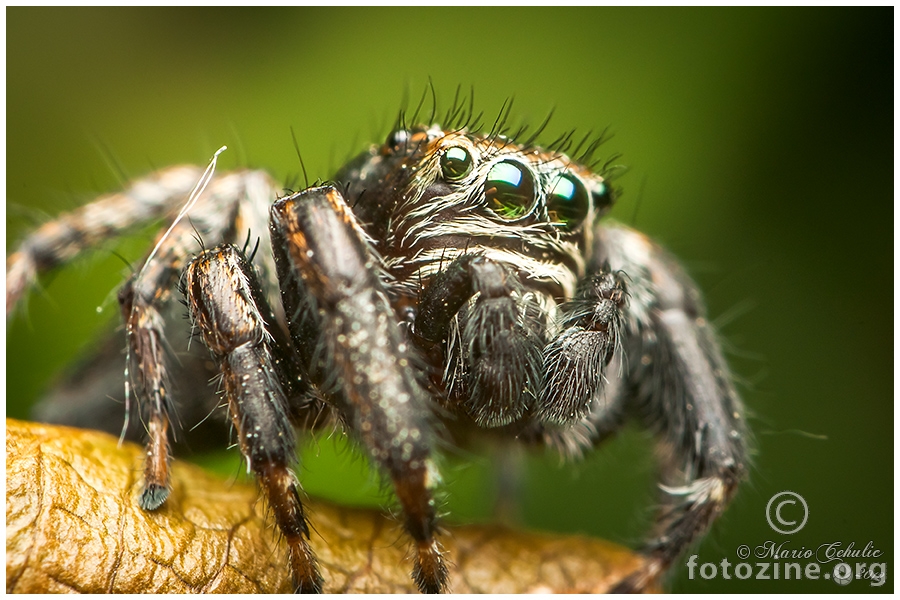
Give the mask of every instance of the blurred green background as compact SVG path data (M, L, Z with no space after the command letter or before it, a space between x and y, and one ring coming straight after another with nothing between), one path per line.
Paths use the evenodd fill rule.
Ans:
M628 171L617 183L625 190L612 216L654 236L679 256L704 289L712 319L717 319L755 429L758 448L751 477L734 504L696 551L700 562L738 561L737 546L787 540L790 548L873 542L888 565L887 583L879 589L859 580L840 588L831 581L689 580L683 560L671 579L675 591L893 591L893 209L893 9L417 8L367 9L113 9L7 8L7 250L44 214L53 216L157 167L180 163L205 164L219 145L229 145L219 167L260 166L286 182L300 173L289 129L294 127L310 177L328 178L344 159L386 136L407 89L414 104L431 77L444 108L458 85L474 87L477 105L491 121L506 97L515 96L514 117L537 124L555 107L545 141L572 127L612 132L599 154L620 153ZM560 467L552 456L532 458L519 500L522 517L530 527L600 536L636 546L652 515L654 472L650 440L642 431L630 429L579 465ZM7 323L7 415L23 418L43 387L116 316L113 292L125 269L109 247L44 280L45 292L31 295L28 312ZM354 502L382 502L363 461L322 437L306 452L301 478L309 492ZM474 454L447 461L448 509L455 520L489 519L495 484L487 455ZM765 503L782 489L801 493L811 509L807 526L794 536L779 536L766 525ZM136 261L149 242L148 232L117 249ZM237 451L231 450L222 469L233 474Z

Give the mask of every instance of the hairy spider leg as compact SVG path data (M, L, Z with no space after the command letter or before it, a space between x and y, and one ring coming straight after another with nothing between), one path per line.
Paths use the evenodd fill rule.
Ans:
M171 289L197 244L196 237L229 242L244 226L253 227L266 237L265 212L274 188L267 174L260 172L236 172L212 181L187 218L176 225L141 271L130 278L118 295L125 323L129 358L127 383L134 391L148 435L144 480L138 502L146 511L159 508L168 496L169 428L173 402L169 372L167 368L164 309L172 300ZM48 222L25 238L7 262L7 316L11 313L29 286L35 283L39 274L59 266L77 257L80 253L133 228L169 214L172 219L201 176L202 170L196 167L172 167L135 182L123 192L109 195Z
M368 245L367 239L338 190L328 186L309 189L277 201L271 211L271 234L284 305L294 343L309 370L313 382L333 404L371 456L390 476L405 517L405 528L416 544L413 578L422 592L445 591L448 572L436 538L436 517L433 490L438 478L431 457L432 431L429 401L412 368L410 353L379 277L380 261Z
M73 259L84 250L93 248L133 227L160 217L180 205L195 185L202 173L202 169L191 166L181 166L167 169L135 182L122 192L108 195L49 221L27 236L7 259L6 304L8 317L24 294L37 280L39 274L57 267Z
M289 466L296 456L295 435L290 419L289 398L308 393L308 384L290 371L296 363L289 345L282 338L275 317L259 287L258 278L240 250L228 244L206 251L190 262L185 272L185 291L193 321L216 360L222 373L224 390L243 456L258 478L279 529L288 543L293 583L297 592L322 592L322 580L314 554L309 544L309 528L300 497L300 484Z
M34 421L101 430L117 436L121 435L126 417L124 403L112 399L121 399L124 387L123 350L126 345L125 331L120 327L102 336L94 346L81 356L45 391L30 411ZM181 303L173 301L164 313L166 331L170 331L169 338L175 337L174 350L177 363L169 372L170 386L177 401L177 422L189 428L192 433L188 442L187 436L174 436L173 442L181 443L195 451L220 448L225 441L219 420L209 418L218 406L218 398L210 392L209 381L219 374L204 345L195 343L186 348L179 348L178 341L182 339L185 310ZM138 418L129 418L124 438L130 441L140 442L145 434L143 425Z
M594 265L604 263L629 275L629 301L624 314L626 377L633 395L630 399L648 427L657 432L663 462L661 477L661 503L654 532L643 551L648 559L643 567L620 582L615 591L638 591L667 569L688 547L704 533L730 502L748 467L748 439L744 409L737 394L696 286L669 254L640 233L622 226L601 226L597 228Z
M220 240L234 240L238 201L243 195L233 187L243 187L243 179L237 175L220 179L217 186L210 186L193 208L190 219L177 222L158 242L154 254L120 291L119 298L126 329L127 353L128 358L126 384L134 391L148 434L143 486L138 503L145 510L155 510L165 502L169 493L169 466L170 458L168 442L169 418L174 409L169 372L163 310L172 297L172 292L197 244L197 237Z
M8 308L12 310L41 272L60 266L83 251L94 249L105 241L181 208L203 171L195 167L180 166L165 169L134 182L123 192L103 197L70 213L61 215L29 235L8 259ZM32 414L37 421L96 428L116 434L123 431L123 419L127 420L126 438L139 441L145 432L139 418L126 418L123 404L110 402L110 398L121 399L124 387L122 360L126 339L125 330L119 329L104 339L93 355L86 356L47 392L33 408ZM199 345L185 349L174 343L178 367L168 371L169 386L177 401L179 422L191 424L204 422L216 405L214 395L208 394L208 380L217 374L207 351ZM221 199L230 190L240 195L232 200L239 205L234 231L238 239L249 230L255 237L245 238L251 248L259 238L261 247L268 248L268 210L277 187L266 173L259 171L240 172L241 185L236 185L233 176L211 182L212 193ZM270 283L266 290L270 298L278 299L277 287L271 255L266 251L255 254L254 261L264 274L262 279ZM175 295L162 312L166 331L180 331L184 310ZM195 436L191 446L195 448L212 440ZM223 208L232 203L229 199L220 201ZM214 426L207 423L202 426L215 433ZM280 302L274 308L280 312Z

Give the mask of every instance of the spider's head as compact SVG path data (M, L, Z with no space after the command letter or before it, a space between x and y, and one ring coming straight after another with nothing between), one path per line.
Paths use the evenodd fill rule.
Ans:
M576 279L584 275L584 255L591 244L593 222L613 204L612 190L604 177L579 164L562 153L515 142L500 135L476 135L463 130L446 131L436 126L394 130L382 145L374 147L345 168L338 177L349 184L348 195L356 213L381 245L380 250L399 276L415 271L418 278L426 278L455 255L476 251L516 267L528 279L557 285L558 295L571 297Z

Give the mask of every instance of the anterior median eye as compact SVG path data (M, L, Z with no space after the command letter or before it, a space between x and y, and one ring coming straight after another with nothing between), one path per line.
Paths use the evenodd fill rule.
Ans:
M461 180L467 176L472 170L473 162L471 155L464 147L451 147L446 149L441 157L440 161L443 177L448 181L452 182Z
M586 219L589 209L589 197L585 186L574 176L567 174L563 174L556 177L551 183L547 201L548 215L552 224L570 231L575 229Z
M488 207L500 217L507 220L514 220L522 217L529 213L535 202L535 188L533 176L529 170L516 162L508 161L502 161L492 166L488 173L485 183L485 197Z

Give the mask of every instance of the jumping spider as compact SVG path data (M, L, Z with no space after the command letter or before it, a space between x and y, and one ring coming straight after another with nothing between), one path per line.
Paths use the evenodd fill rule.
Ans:
M423 593L449 590L446 565L437 534L434 487L438 479L432 457L437 438L460 440L475 430L549 446L572 458L599 444L633 415L657 433L661 452L661 498L655 529L644 549L644 565L619 583L619 591L644 589L710 526L730 501L748 466L743 410L696 287L672 257L641 233L600 219L614 201L608 180L587 166L596 143L579 153L569 133L545 149L505 132L500 119L491 132L479 135L474 127L398 126L381 145L371 147L339 171L334 182L278 198L276 183L262 171L239 171L215 177L185 220L177 221L119 293L127 340L126 386L139 404L148 439L140 506L155 510L168 498L170 416L178 399L166 355L164 330L179 281L196 331L214 357L243 456L256 475L290 550L290 566L297 591L316 592L323 588L296 479L289 466L295 459L295 429L332 412L392 482L414 550L413 579ZM7 314L38 276L102 241L138 224L176 212L201 175L197 168L177 167L161 171L40 227L7 259ZM259 251L238 248L249 235ZM211 247L193 256L198 238Z

